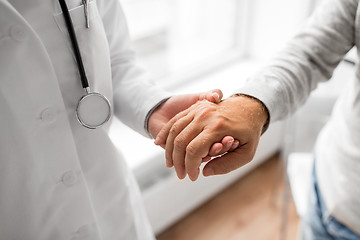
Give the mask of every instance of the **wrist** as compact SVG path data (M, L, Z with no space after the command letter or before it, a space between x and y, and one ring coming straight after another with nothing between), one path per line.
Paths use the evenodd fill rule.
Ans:
M145 129L153 139L156 136L154 136L158 129L154 128L154 122L160 121L159 116L155 116L158 115L162 115L160 114L156 114L159 113L161 110L161 108L164 104L170 97L162 100L153 107L148 113L145 120L145 126L144 124Z
M242 98L242 101L250 102L252 106L251 106L256 112L259 120L262 124L262 128L261 133L262 134L268 129L270 122L270 114L267 107L266 106L262 101L252 96L244 94L240 94L239 92L239 94L235 94L230 97L238 98Z

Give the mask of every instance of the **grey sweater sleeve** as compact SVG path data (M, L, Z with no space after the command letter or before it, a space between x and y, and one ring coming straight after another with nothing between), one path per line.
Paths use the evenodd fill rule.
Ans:
M309 20L303 30L292 39L285 48L271 62L271 64L265 67L255 75L248 79L245 85L237 92L252 96L262 101L268 109L270 115L271 121L282 119L288 116L296 110L299 106L303 104L311 92L316 87L319 82L330 79L334 70L348 51L354 46L355 32L355 22L358 5L358 0L324 0Z

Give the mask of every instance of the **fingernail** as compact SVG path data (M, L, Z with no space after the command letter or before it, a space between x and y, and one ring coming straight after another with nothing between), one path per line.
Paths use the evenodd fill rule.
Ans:
M231 147L234 142L234 140L230 140L232 141L227 142L226 146L227 144L227 147Z
M216 154L218 154L221 150L222 149L217 149L213 152Z
M220 96L219 95L219 94L215 92L213 93L212 94L212 95L215 99L216 102L219 101Z
M205 170L204 168L203 174L205 177L209 176L214 175L214 170L211 168L206 168Z
M155 142L154 140L155 145L159 145L160 139L160 137L156 137Z

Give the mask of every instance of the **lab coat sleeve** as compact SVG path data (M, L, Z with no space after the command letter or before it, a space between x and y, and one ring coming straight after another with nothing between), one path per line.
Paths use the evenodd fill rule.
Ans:
M253 76L248 79L243 87L236 92L255 97L263 102L269 110L271 121L275 121L287 117L302 105L319 82L330 79L334 70L348 51L354 46L355 32L355 18L358 7L358 0L324 0L309 20L300 33L295 36L288 44L285 49L275 56L270 63Z
M149 77L143 69L139 67L136 63L135 55L132 48L125 16L120 5L119 0L98 0L97 3L99 11L104 27L108 41L111 58L111 62L114 100L114 113L123 123L145 136L149 137L146 127L147 115L159 102L171 96L171 94L163 90L149 81Z

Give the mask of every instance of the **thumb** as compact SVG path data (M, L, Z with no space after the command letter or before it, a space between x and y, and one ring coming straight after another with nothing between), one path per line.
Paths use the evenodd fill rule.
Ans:
M219 103L223 97L223 94L221 90L219 89L215 89L213 90L208 92L202 93L200 94L199 99L200 100L206 100L215 103Z

